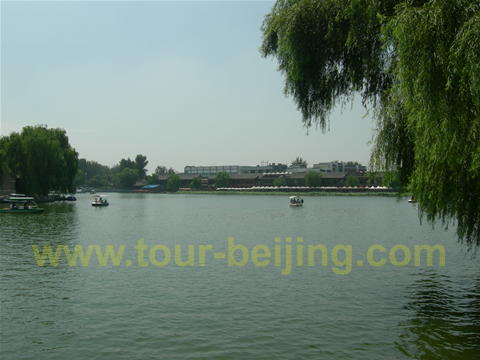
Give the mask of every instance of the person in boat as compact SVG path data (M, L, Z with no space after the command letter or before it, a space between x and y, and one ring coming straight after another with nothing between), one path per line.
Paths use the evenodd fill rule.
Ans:
M11 209L17 209L17 207L15 203L12 203L10 206Z

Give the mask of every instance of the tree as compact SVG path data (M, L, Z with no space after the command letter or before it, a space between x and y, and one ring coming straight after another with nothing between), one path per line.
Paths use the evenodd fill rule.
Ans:
M74 186L79 187L83 186L85 182L85 175L83 171L79 169L78 169L74 179L73 184Z
M315 124L324 132L327 128L329 116L335 105L348 103L360 92L363 104L371 110L377 124L374 136L370 168L376 171L392 172L402 193L410 192L418 201L421 219L426 217L432 224L439 219L444 227L453 222L457 224L457 237L472 250L480 244L480 79L480 3L476 0L401 1L335 0L278 0L265 18L262 28L263 36L261 51L263 57L274 56L278 61L278 70L285 75L285 94L292 96L302 114L304 124L307 128Z
M99 162L93 161L88 161L84 158L80 158L78 164L78 169L79 169L84 173L84 177L86 173L89 179L93 178L96 175L105 176L109 174L110 170L108 166L97 163Z
M193 178L190 184L190 189L200 189L202 184L202 182L201 177L197 177Z
M176 174L171 174L167 182L167 184L166 188L168 192L175 192L179 189L181 184L181 180L179 176Z
M226 172L219 172L215 177L215 185L217 188L226 187L229 185L229 179L230 177L228 173Z
M0 189L4 190L3 189L3 180L6 168L6 138L2 137L0 137Z
M145 178L147 169L145 169L148 164L147 157L143 155L139 154L138 154L135 159L135 163L136 165L135 169L137 169L139 174L139 179L142 180Z
M105 181L105 179L101 176L97 174L92 178L90 180L90 186L93 187L101 187L102 185Z
M346 180L345 185L347 187L353 187L359 185L360 181L358 177L351 175L349 175Z
M286 182L285 178L281 177L276 178L273 182L273 186L277 187L286 186Z
M64 192L73 192L73 181L77 173L78 159L78 154L68 141L65 130L56 128L48 129L46 125L25 126L20 133L13 132L8 136L2 137L0 143L0 153L2 157L2 175L8 173L19 179L19 191L34 195L45 195L52 190Z
M133 189L133 186L139 178L138 174L138 170L136 169L125 168L119 175L118 173L118 179L121 187L125 189Z
M155 170L155 173L158 175L163 175L167 174L170 175L175 173L175 170L172 168L171 167L168 169L164 166L157 166Z
M164 166L157 166L155 170L155 173L158 175L162 175L166 174L167 170L168 169Z
M129 158L128 159L124 159L122 158L119 163L118 173L124 172L122 171L127 168L131 169L135 169L137 168L137 164Z
M154 185L159 184L159 179L157 173L153 172L150 176L147 176L147 185Z
M121 172L120 169L120 165L119 163L114 165L110 168L109 173L109 175L114 176L120 173ZM123 169L122 170L123 172Z
M351 161L349 161L345 163L345 166L354 166L358 165L362 166L362 164L356 161L355 162Z
M306 168L308 165L308 163L300 157L298 157L294 160L292 160L291 165L293 166L297 165L303 168Z
M317 171L309 170L311 171L306 172L305 175L305 183L307 187L317 187L321 185L321 182L323 177L321 173Z

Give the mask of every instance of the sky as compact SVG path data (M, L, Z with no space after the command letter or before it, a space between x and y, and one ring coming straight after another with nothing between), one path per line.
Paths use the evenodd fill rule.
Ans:
M360 96L343 110L339 106L330 118L330 130L324 133L312 127L308 130L303 126L301 114L292 98L284 96L284 77L277 69L276 59L261 57L259 50L262 41L261 24L275 2L268 1L1 1L1 136L20 131L24 126L44 124L51 128L65 128L70 143L82 157L111 167L124 158L134 159L138 153L147 156L149 174L161 165L183 172L184 166L260 165L264 162L289 164L297 157L302 157L311 166L316 163L337 160L368 164L374 123L360 103Z

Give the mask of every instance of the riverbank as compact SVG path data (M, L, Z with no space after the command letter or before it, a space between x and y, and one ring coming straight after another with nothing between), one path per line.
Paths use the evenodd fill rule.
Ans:
M371 196L395 197L398 196L398 192L380 192L376 193L372 192L350 192L352 193L344 192L267 192L245 191L179 191L175 194L191 194L214 195L263 195L286 196L286 195L293 196Z

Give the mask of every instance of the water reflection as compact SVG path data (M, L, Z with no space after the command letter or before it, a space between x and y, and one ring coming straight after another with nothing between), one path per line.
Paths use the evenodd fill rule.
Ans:
M39 267L36 262L31 245L37 245L41 253L44 245L51 245L54 252L57 245L67 245L75 243L80 228L76 204L72 203L56 203L52 204L39 204L46 210L41 214L20 214L13 216L0 217L1 224L0 241L1 245L0 266L1 274L0 281L2 288L2 303L1 322L8 325L8 338L17 340L8 346L2 346L2 355L6 358L19 358L18 354L22 352L25 358L34 358L39 351L48 350L52 343L51 339L62 339L66 333L73 333L71 319L74 309L74 304L71 300L82 286L78 274L72 274L75 269L62 262L56 267L49 266ZM54 346L60 347L65 345L60 343Z
M403 308L408 311L407 320L400 322L399 326L403 328L403 332L395 346L408 358L425 360L430 359L476 359L480 353L480 277L476 277L473 282L469 279L462 284L450 280L449 276L439 274L434 271L428 270L414 276L420 277L407 290L408 304Z
M70 239L74 234L78 224L76 208L74 203L55 203L53 204L40 204L46 210L41 214L19 214L4 216L1 217L2 231L0 235L0 239L4 241L16 241L22 239L41 240L47 237L52 240L60 236L63 241Z

